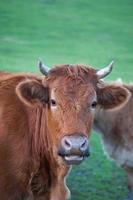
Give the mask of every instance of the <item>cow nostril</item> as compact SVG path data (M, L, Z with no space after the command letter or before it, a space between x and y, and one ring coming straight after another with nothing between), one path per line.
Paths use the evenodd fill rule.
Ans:
M67 149L71 149L71 141L70 141L66 138L65 137L64 143L64 147Z
M80 148L80 150L84 151L88 148L88 144L86 139L81 145Z
M66 140L65 141L65 145L69 147L71 147L70 143Z
M86 144L86 141L84 141L85 142L81 145L81 149L82 147L83 149Z

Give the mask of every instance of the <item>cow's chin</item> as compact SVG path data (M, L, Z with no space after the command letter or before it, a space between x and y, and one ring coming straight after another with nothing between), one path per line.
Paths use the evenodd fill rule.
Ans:
M63 159L67 165L77 165L81 163L84 159L84 157L83 156L75 155L65 155L63 158Z

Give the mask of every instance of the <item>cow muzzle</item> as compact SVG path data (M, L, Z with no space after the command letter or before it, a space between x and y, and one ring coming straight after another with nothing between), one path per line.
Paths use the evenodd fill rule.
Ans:
M60 146L58 151L58 155L60 155L63 159L67 165L80 164L84 159L84 158L89 156L90 155L89 150L88 140L87 137L83 136L76 136L70 135L72 136L65 136L62 138Z

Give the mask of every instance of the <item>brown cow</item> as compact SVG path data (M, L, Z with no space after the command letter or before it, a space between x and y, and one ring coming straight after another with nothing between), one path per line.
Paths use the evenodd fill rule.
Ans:
M0 78L0 200L20 200L24 199L37 200L65 200L68 196L68 190L65 183L65 178L72 164L79 164L85 157L89 155L87 138L91 128L93 120L93 112L95 109L97 101L102 107L111 108L117 106L125 102L128 97L128 91L122 87L108 86L101 88L99 86L100 79L108 74L112 70L112 65L110 65L104 69L98 70L82 65L68 65L56 66L48 72L48 71L40 62L40 68L45 76L41 76L25 74L6 74ZM110 94L114 98L109 99Z
M101 134L102 138L103 145L106 152L108 153L109 157L116 161L116 163L120 166L125 169L128 177L128 184L130 192L129 193L128 200L133 200L133 85L124 85L120 83L118 84L117 82L113 84L115 85L113 86L120 85L130 94L129 97L125 103L121 106L111 110L101 108L98 106L95 112L94 125L94 129ZM111 95L110 100L112 97Z

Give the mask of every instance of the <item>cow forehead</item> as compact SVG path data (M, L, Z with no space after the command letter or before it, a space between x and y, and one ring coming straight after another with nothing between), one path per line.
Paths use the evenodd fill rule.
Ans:
M60 65L62 66L58 66L51 69L49 74L47 78L47 80L51 80L55 82L55 81L62 82L70 82L74 84L75 82L81 84L82 82L85 83L90 83L88 82L95 84L98 80L98 78L96 74L96 70L92 68L87 67L83 65Z
M93 84L90 83L86 84L81 84L83 83L79 84L75 82L77 81L73 82L62 82L58 81L60 82L56 82L56 84L52 83L54 84L50 87L50 91L53 91L58 94L59 93L61 93L65 95L70 94L75 95L79 95L77 94L82 95L87 94L91 93L90 94L94 93L95 89L95 86L94 88Z
M91 68L88 68L82 65L76 65L72 66L66 65L64 66L60 66L53 68L47 78L47 81L50 92L53 98L59 98L63 100L64 98L67 99L73 98L82 99L82 101L83 101L88 98L95 95L95 91L98 80L95 70Z
M61 66L57 66L51 69L49 74L47 78L53 81L54 80L56 80L64 82L69 82L70 80L74 82L75 82L75 81L80 83L81 82L87 83L90 82L94 84L98 81L98 78L96 74L96 70L92 68L82 65L59 65Z
M58 85L57 84L55 88L55 86L51 88L50 89L50 95L52 99L55 99L61 102L65 102L66 99L67 103L69 101L82 102L86 102L87 100L87 102L91 101L95 96L96 98L96 93L94 88L92 84L77 84L73 85L75 84L70 84L66 85L65 83L63 84L64 83Z

